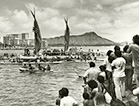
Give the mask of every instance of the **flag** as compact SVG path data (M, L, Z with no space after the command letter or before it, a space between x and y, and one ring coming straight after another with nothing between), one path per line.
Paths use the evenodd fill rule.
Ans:
M64 38L64 52L68 50L69 46L69 39L70 33L68 25L68 20L64 19L66 24L66 28Z
M31 10L32 15L34 19L34 25L33 29L35 42L35 51L34 51L36 55L40 50L41 48L41 42L42 42L41 38L41 34L40 31L39 26L36 19L35 15Z

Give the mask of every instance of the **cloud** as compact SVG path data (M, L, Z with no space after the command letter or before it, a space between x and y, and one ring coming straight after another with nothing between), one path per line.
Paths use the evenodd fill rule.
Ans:
M17 33L28 32L32 31L33 23L33 18L30 17L32 17L31 14L27 14L24 10L14 10L10 13L12 13L11 16L10 20L13 24L12 31L10 32L14 33L13 32Z
M93 12L89 10L85 9L76 9L76 13L80 16L85 17L92 17L93 16Z
M102 4L103 5L114 5L121 2L121 1L125 1L123 0L99 0L98 2Z
M56 9L48 8L43 8L41 9L36 11L36 15L39 20L45 20L50 19L59 15L59 13Z
M63 33L65 29L65 24L64 26L65 22L64 24L64 19L56 17L54 17L48 20L46 20L40 23L42 25L40 27L42 34L43 37L48 37L46 38L51 37L56 35L60 35L63 34Z
M65 24L63 19L64 17L68 17L71 34L75 34L82 33L90 31L94 31L99 34L102 34L102 36L107 37L111 39L118 40L121 38L119 37L124 35L125 39L125 33L127 37L135 33L137 33L137 29L139 26L139 20L138 22L139 16L139 2L136 0L130 0L132 1L126 0L42 0L38 1L30 0L31 1L26 0L21 3L15 1L15 5L17 2L19 6L11 7L13 6L7 6L11 3L5 5L7 5L6 7L0 4L0 33L9 32L23 32L32 31L33 23L33 18L29 10L36 11L36 17L43 37L51 37L57 35L63 35L65 30Z
M104 7L100 4L97 4L96 7L96 9L98 9L102 10L103 8Z
M52 18L59 15L59 11L53 8L47 7L37 7L35 4L31 3L26 3L26 8L34 12L34 8L35 10L35 14L37 19L41 21Z
M6 33L10 31L11 31L11 30L13 26L13 24L7 19L9 18L1 17L0 18L0 32L2 33Z
M62 30L64 28L61 26L65 25L63 24L64 22L65 21L59 18L55 17L53 18L52 18L49 20L44 21L43 24L45 26L49 26L49 28L53 29L59 31L57 30Z
M28 10L35 11L33 10L39 8L33 3L26 3L25 6Z
M133 27L137 22L138 24L139 14L138 16L139 12L139 2L135 2L131 3L128 3L114 9L118 12L117 16L118 16L116 21L115 19L115 27L119 28L126 27Z
M20 11L16 10L13 11L13 17L12 15L13 20L17 23L27 23L29 20L27 14L26 15L25 11L21 10Z
M67 9L72 8L75 6L75 0L53 0L54 2L53 3L53 7L58 8L69 8Z
M86 30L92 30L93 29L92 25L85 23L80 23L76 25L75 24L75 28L84 30L88 29Z

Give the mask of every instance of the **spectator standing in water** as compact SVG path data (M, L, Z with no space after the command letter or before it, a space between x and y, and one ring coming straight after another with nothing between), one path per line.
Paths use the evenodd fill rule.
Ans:
M122 56L126 61L125 70L126 80L126 84L125 82L126 86L126 90L131 90L132 88L132 81L133 73L132 60L132 53L127 53L127 49L129 48L129 45L125 45L127 46L124 46Z
M125 97L125 66L126 62L124 58L122 57L120 56L122 56L121 51L116 51L115 54L117 58L113 61L111 65L112 65L113 73L113 79L115 87L115 89L116 97L120 100L122 100L122 97Z
M91 62L89 63L90 67L85 73L83 77L84 83L84 84L88 84L86 83L90 80L97 80L97 78L100 72L95 66L95 63L93 62Z
M109 61L110 57L113 52L112 50L108 50L107 55L108 56L104 59L104 63L103 63L106 68L106 72L105 70L106 74L106 78L108 81L108 89L110 89L110 87L112 80L112 71L111 62Z
M120 47L116 45L115 47L114 45L114 52L109 55L112 56L115 60L117 58L115 54L117 51L121 51Z

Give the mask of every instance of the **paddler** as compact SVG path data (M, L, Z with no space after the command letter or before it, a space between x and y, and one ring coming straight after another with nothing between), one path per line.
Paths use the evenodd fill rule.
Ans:
M36 72L34 71L35 67L33 67L30 63L29 66L29 72L31 73Z
M46 70L50 71L51 69L50 65L48 63Z
M38 69L42 71L45 71L47 69L39 64L38 65Z

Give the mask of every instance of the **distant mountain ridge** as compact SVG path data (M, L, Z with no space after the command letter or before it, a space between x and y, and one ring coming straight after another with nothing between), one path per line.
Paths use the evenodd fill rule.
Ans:
M115 45L116 43L112 41L105 38L103 38L99 36L94 32L89 32L79 35L72 35L70 36L69 45L72 46L106 46ZM60 37L48 38L47 41L49 46L63 46L64 44L64 36L58 36Z

